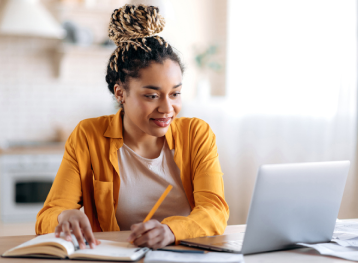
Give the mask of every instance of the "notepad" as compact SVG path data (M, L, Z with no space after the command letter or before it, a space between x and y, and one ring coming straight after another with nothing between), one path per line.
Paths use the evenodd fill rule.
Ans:
M149 248L139 248L126 242L117 242L105 240L100 240L101 244L97 245L94 249L76 249L76 245L70 241L65 240L65 236L62 232L59 238L55 237L54 233L39 236L5 252L2 256L5 257L33 257L37 258L42 257L68 259L106 260L131 261L136 261L143 257L149 250Z

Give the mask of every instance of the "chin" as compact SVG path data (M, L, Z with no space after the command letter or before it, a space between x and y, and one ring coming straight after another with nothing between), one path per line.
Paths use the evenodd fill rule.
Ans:
M149 134L156 137L161 137L165 136L165 135L169 128L169 125L168 127L162 128L160 128L156 130L151 129Z

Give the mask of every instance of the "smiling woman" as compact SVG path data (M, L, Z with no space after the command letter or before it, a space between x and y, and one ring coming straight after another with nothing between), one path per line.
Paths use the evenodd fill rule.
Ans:
M118 46L109 59L106 78L109 90L113 93L121 107L117 114L84 120L79 123L66 142L64 157L44 206L38 214L36 225L36 234L55 232L58 236L63 231L70 241L72 231L83 249L84 245L83 235L93 249L98 243L92 234L97 231L109 231L132 230L128 240L139 246L145 246L156 249L187 238L222 234L225 230L230 210L225 200L222 174L218 158L215 136L211 129L204 121L194 118L175 118L181 109L181 96L183 67L179 58L168 43L156 34L164 28L164 21L156 7L140 5L126 5L113 11L109 27L109 36ZM142 222L169 183L173 189L149 222ZM83 206L84 213L78 210Z
M124 89L123 84L115 84L114 89L116 100L121 103L124 111L123 122L125 127L124 134L124 138L131 138L133 134L138 141L138 136L144 136L144 141L158 141L158 138L163 138L167 129L162 129L167 127L180 111L181 107L181 99L180 95L182 76L182 72L177 62L167 59L161 63L153 63L144 70L140 70L140 78L133 78L128 81L128 87ZM135 149L136 146L136 142L130 142ZM163 140L159 141L159 148L163 144ZM153 150L153 147L148 147L149 152Z

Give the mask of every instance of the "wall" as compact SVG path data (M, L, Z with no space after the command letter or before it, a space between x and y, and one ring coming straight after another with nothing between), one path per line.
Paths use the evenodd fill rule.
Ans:
M72 130L79 120L115 112L114 104L109 93L106 89L106 84L103 76L106 65L107 56L88 56L79 52L68 56L65 51L62 62L55 61L54 57L58 51L54 50L54 41L33 38L11 37L0 37L0 55L1 59L0 70L0 87L1 91L0 102L0 118L1 122L0 135L1 141L10 140L48 140L54 137L58 128L68 131ZM56 63L62 63L61 77L56 77Z
M60 41L33 37L7 36L1 35L0 41L0 143L5 144L9 141L18 140L22 141L31 140L50 140L56 137L59 130L67 136L79 121L85 118L94 117L106 114L111 114L116 112L115 104L106 86L105 77L105 72L108 59L113 49L74 47L63 47ZM103 34L98 28L103 28L102 32L107 32L106 25L112 9L102 9L98 10L81 8L57 4L57 1L43 1L51 7L52 12L57 14L61 21L72 20L84 27L90 27L92 22L95 44L104 40Z
M96 47L85 48L77 47L68 47L63 51L59 41L46 39L16 36L2 36L0 38L0 145L5 145L7 141L22 140L50 140L56 137L59 131L65 138L80 120L116 112L116 105L106 86L105 73L107 62L113 48L108 50ZM216 0L198 0L194 1L184 0L168 1L170 9L174 10L168 18L166 27L162 34L180 53L186 68L184 79L183 98L190 100L194 98L196 85L199 73L194 64L194 47L205 49L211 44L217 44L221 47L218 57L225 66L226 16L226 1ZM60 21L72 20L83 27L91 28L94 35L94 42L99 43L106 39L109 17L114 8L121 6L127 1L98 1L96 6L89 8L72 4L68 1L44 0L43 2ZM223 71L219 73L207 71L203 73L208 75L212 83L212 93L216 95L224 95L225 75ZM5 1L0 0L0 7Z

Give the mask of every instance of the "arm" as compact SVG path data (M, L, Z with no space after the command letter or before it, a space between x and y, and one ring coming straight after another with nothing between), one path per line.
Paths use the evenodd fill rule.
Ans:
M55 179L43 207L38 213L35 228L36 234L45 234L54 232L56 227L58 224L58 217L62 211L70 209L81 209L82 195L80 173L75 151L72 144L71 135L66 143L64 156Z
M191 143L190 148L190 171L193 188L193 194L195 206L189 216L185 217L181 216L175 216L164 219L161 224L167 224L175 236L176 245L182 239L204 236L219 235L224 233L229 215L229 208L225 200L224 193L224 188L221 169L218 157L215 135L206 123L191 128L195 130L189 133Z
M179 163L181 172L184 176L184 185L189 184L193 186L192 200L188 201L195 204L189 216L174 216L166 218L160 223L156 220L150 220L144 223L134 224L131 228L132 232L127 241L132 242L138 246L145 246L157 249L165 246L174 242L178 244L180 240L190 238L202 236L207 236L223 234L226 227L229 214L229 209L224 197L224 189L221 169L218 158L215 136L208 125L203 121L196 119L192 125L183 129L189 133L182 136L183 140L182 144L184 147L175 150L179 150L182 159ZM186 151L181 152L184 148ZM190 193L188 197L190 199Z
M81 178L79 158L83 157L87 153L80 149L75 147L75 143L79 144L81 139L86 138L86 134L78 125L67 141L65 147L65 151L62 162L50 191L45 202L44 206L37 215L37 220L35 228L37 234L43 234L55 232L57 238L63 231L68 241L72 240L71 231L75 236L81 249L85 247L83 235L89 243L91 248L93 248L100 243L94 237L91 226L87 215L78 210L82 207L82 182ZM82 144L87 145L87 141L82 139ZM76 155L76 149L81 155Z

